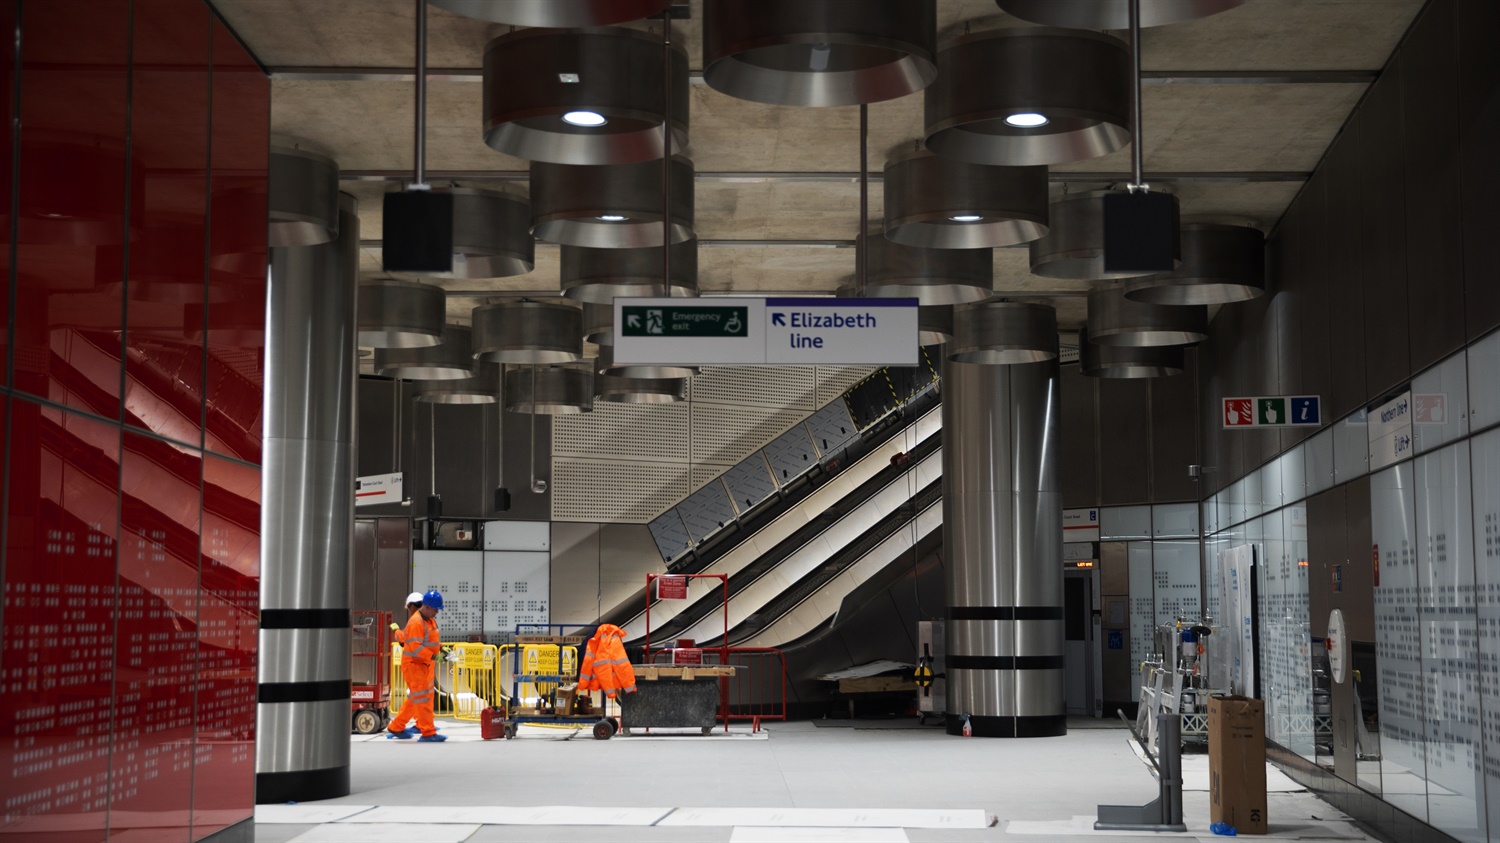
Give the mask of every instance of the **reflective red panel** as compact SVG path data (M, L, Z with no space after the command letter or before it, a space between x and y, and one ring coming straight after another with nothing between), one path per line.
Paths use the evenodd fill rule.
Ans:
M126 369L125 398L127 423L194 446L200 446L203 387L203 344L201 324L188 325L188 312L200 313L208 290L205 264L207 251L210 73L210 14L205 4L168 0L134 0L131 106L132 191L143 192L142 214L132 217L131 229L138 232L129 245L126 269Z
M120 427L16 398L11 402L3 645L0 649L0 770L6 770L6 785L0 791L8 821L3 831L28 839L82 843L103 840L110 793L109 773L116 620L116 555Z
M202 577L198 626L197 741L194 774L194 840L251 817L254 800L254 748L257 701L256 668L259 566L260 470L209 455L205 458Z
M14 186L13 171L14 138L13 134L16 72L15 63L16 58L14 33L17 23L17 5L13 2L0 2L0 116L5 122L0 128L0 223L8 223ZM10 231L8 225L0 229L0 271L0 282L8 292L12 260ZM8 358L10 341L7 331L0 331L0 385L8 384L9 372ZM0 325L9 324L9 294L0 296Z
M226 28L215 20L213 38L213 84L211 218L207 344L208 355L206 449L259 464L261 457L266 279L267 193L270 93L269 81ZM189 307L189 317L202 320L202 312Z
M23 5L24 44L22 77L18 241L15 246L17 285L15 292L15 386L23 391L108 418L119 418L121 351L121 271L127 234L126 205L135 213L144 207L144 182L127 182L126 142L130 8L127 0L48 0ZM0 203L2 230L10 230L10 203ZM139 227L130 226L129 239L139 237Z

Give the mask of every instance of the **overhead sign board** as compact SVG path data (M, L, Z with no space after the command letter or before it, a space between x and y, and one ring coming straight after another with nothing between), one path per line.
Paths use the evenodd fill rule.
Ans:
M635 365L765 364L782 365L916 365L918 361L917 299L752 298L699 299L690 304L683 299L615 299L615 363Z
M403 473L393 473L360 477L356 479L355 500L356 506L396 503L403 501Z
M1371 471L1391 465L1413 454L1413 443L1412 426L1414 417L1411 391L1405 391L1386 402L1369 410L1368 423L1370 466Z
M1322 424L1320 396L1301 395L1297 396L1274 396L1234 397L1222 399L1221 414L1222 426L1227 429L1297 427L1315 427Z
M1096 507L1085 509L1065 509L1063 513L1063 539L1065 543L1078 542L1093 542L1099 540L1099 511Z
M688 598L688 577L681 575L663 575L656 578L657 600L684 600Z

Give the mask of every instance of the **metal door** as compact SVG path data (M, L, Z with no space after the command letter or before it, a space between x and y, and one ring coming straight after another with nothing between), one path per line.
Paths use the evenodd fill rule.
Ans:
M1091 716L1095 714L1095 663L1096 655L1094 621L1095 602L1092 569L1078 569L1065 571L1064 591L1065 673L1067 713L1071 715Z

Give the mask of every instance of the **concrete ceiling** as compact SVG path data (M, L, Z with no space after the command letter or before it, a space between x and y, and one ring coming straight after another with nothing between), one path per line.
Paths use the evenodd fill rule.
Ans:
M1178 193L1185 218L1239 219L1267 229L1281 216L1421 7L1424 0L1251 0L1237 9L1207 19L1144 31L1143 67L1161 77L1145 88L1144 110L1147 180ZM770 106L729 98L698 82L693 85L690 154L700 174L695 230L706 243L700 254L700 284L705 291L831 291L854 272L854 249L804 241L849 241L859 228L859 188L847 175L858 170L858 108L801 108ZM401 186L396 177L412 167L413 85L408 74L414 63L412 0L213 0L215 6L273 74L272 130L305 139L331 152L349 177L343 187L360 199L363 237L379 239L381 193ZM471 76L486 43L509 29L430 8L428 68L469 70L428 85L428 169L439 181L524 190L525 161L496 153L483 144L480 128L480 85ZM1025 249L997 249L996 290L1049 295L1066 329L1082 322L1084 285L1031 276ZM549 292L558 290L557 248L539 243L535 271L519 278L450 283L450 316L461 322L486 293ZM922 96L916 95L870 106L870 162L877 176L889 151L910 147L922 131ZM988 0L938 0L940 33L1019 25ZM1091 184L1086 173L1127 173L1130 154L1125 150L1103 158L1052 168L1070 182L1053 191L1090 189L1112 183L1109 175ZM692 19L676 22L673 39L687 47L691 67L701 68L701 0L692 0ZM335 71L394 69L385 81L330 78ZM380 274L378 242L363 248L363 271ZM1202 84L1205 72L1235 72L1237 83ZM822 175L813 181L754 177L757 172ZM879 182L870 186L870 218L882 216ZM1192 180L1152 181L1150 173L1193 174Z

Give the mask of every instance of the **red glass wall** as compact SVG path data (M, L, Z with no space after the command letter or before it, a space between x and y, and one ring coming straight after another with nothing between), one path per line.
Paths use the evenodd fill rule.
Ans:
M261 429L269 82L204 0L0 0L0 282L11 286L0 298L0 488L0 592L0 840L194 842L250 818L253 812Z

